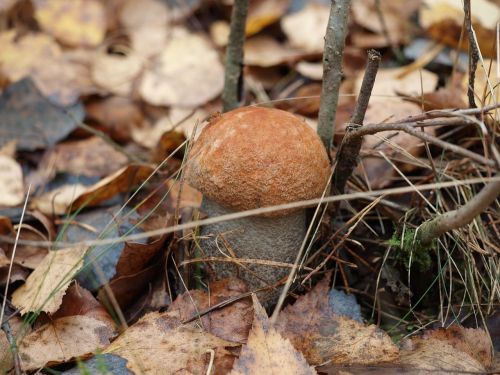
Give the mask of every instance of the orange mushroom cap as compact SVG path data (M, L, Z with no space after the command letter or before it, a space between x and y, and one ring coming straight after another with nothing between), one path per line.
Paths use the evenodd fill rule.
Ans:
M287 203L320 197L326 186L330 172L330 166L326 151L319 137L305 122L294 115L281 110L258 107L244 107L221 115L212 120L203 130L190 151L186 173L187 182L199 190L209 199L237 211ZM284 212L274 212L263 216L277 216L285 214Z

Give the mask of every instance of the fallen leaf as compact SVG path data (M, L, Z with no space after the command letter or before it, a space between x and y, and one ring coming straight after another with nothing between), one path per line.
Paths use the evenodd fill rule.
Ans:
M210 35L212 40L217 47L225 47L228 42L230 30L230 26L228 22L221 20L215 20L210 26Z
M24 187L22 170L20 165L12 158L4 155L0 155L0 206L7 207L12 207L21 204L24 200Z
M146 315L117 338L104 352L120 356L128 360L127 367L135 373L164 375L184 373L205 373L212 352L214 356L214 363L212 369L217 374L227 372L220 369L221 365L227 366L227 362L233 358L226 348L232 348L240 345L216 337L200 328L194 323L182 325L176 312L159 313L155 312Z
M29 275L29 270L17 264L13 264L12 268L9 276L9 266L5 266L0 268L0 286L4 286L8 283L10 284L21 281L25 281ZM10 260L9 263L10 265Z
M194 34L181 31L179 36L173 36L165 46L162 52L149 68L145 71L139 86L139 91L142 98L150 104L193 108L205 103L219 95L222 90L224 82L224 71L218 55L207 40L201 34Z
M14 367L14 360L12 354L11 342L10 344L3 330L0 333L0 369L5 372ZM20 342L25 335L29 332L31 327L18 316L17 315L11 317L8 321L13 336Z
M457 347L447 340L442 340L431 335L430 337L417 337L406 340L401 344L401 349L399 363L401 364L426 373L431 372L435 374L463 373L467 372L478 373L484 373L486 370L483 364L469 354L469 351L465 352L460 350L463 345L468 343L462 343Z
M468 37L462 37L462 29L464 18L463 2L459 0L423 0L423 4L420 8L419 17L421 27L425 29L432 38L453 48L458 47L467 52L468 46ZM495 39L497 22L500 18L500 8L493 2L486 0L476 0L471 2L471 12L472 24L481 53L485 57L494 58L496 53L495 44L491 41Z
M123 6L120 13L120 22L126 30L130 37L132 44L133 51L140 56L148 58L160 53L167 40L169 23L171 19L165 2L153 0L139 1L131 0L127 0Z
M479 107L496 104L500 102L500 77L498 67L498 63L494 60L484 59L484 65L480 62L476 70L474 93L475 91L476 102ZM462 80L462 98L468 103L466 98L468 85L468 76Z
M289 41L291 46L310 53L322 53L324 46L324 37L327 26L330 9L330 5L328 5L311 2L305 6L302 10L285 16L281 21L281 26Z
M244 61L246 65L265 67L271 67L293 61L302 56L303 54L299 51L281 43L271 37L262 35L251 38L245 42L244 49Z
M147 121L145 119L138 102L132 101L131 99L118 96L113 96L106 98L93 101L86 103L86 115L90 123L96 123L113 139L121 143L126 143L132 140L132 132L144 128Z
M132 51L125 54L119 54L107 53L101 50L95 57L91 72L92 78L97 85L113 94L124 96L130 96L134 80L139 74L142 68L142 59Z
M70 1L50 0L34 0L35 12L35 17L42 29L53 36L64 44L71 46L94 47L98 45L103 41L106 28L106 21L104 8L100 2L95 0L74 0Z
M50 165L57 172L65 172L72 173L76 175L93 176L106 176L123 167L128 161L127 157L122 153L118 151L101 138L95 136L84 140L59 143L45 158L45 162L40 163L39 168L46 168Z
M0 124L0 147L11 141L17 139L17 150L30 151L51 146L68 135L76 126L76 121L83 121L83 110L80 104L65 109L69 114L64 113L61 109L55 106L42 96L30 79L24 79L11 85L5 90L0 98L0 116L2 120Z
M0 34L0 43L2 50L0 57L0 71L13 83L27 77L31 78L43 95L56 104L65 106L74 104L78 98L80 87L78 81L78 70L66 58L58 44L50 36L40 33L30 33L17 39L15 31L11 30Z
M21 359L22 369L25 371L32 371L37 370L47 365L53 365L68 362L77 358L94 353L99 349L103 349L108 345L112 336L112 331L105 323L100 320L81 315L75 315L57 319L37 329L23 338L19 345L19 354Z
M66 213L68 209L77 198L88 191L88 186L81 184L71 184L67 185L64 185L41 195L33 198L30 203L30 209L36 209L49 216L58 215L62 215Z
M380 2L380 12L382 13L386 29L391 43L396 44L406 43L408 40L410 29L410 18L414 12L418 10L420 6L420 1L395 0L388 2ZM384 34L384 30L380 21L376 7L376 0L353 0L351 8L354 22L368 30L383 36L384 44L377 47L384 47L389 44L387 39Z
M296 349L304 355L310 364L318 365L328 361L334 364L374 364L394 361L398 356L398 349L387 334L373 325L367 325L346 316L336 314L329 302L329 278L325 278L310 292L302 296L292 305L287 306L279 315L276 325L277 331L284 337L290 340Z
M62 303L58 310L50 316L50 321L51 321L65 317L76 316L83 316L99 320L106 324L111 331L115 331L115 324L112 318L104 308L87 289L83 288L76 282L71 284L63 298Z
M54 313L60 307L64 295L72 279L83 264L83 258L86 248L84 247L74 247L50 252L28 278L25 284L18 288L12 295L12 303L21 310L21 315L30 312L43 311L49 313Z
M245 298L203 316L199 321L208 332L218 337L232 342L245 343L252 324L252 304L249 300L249 298ZM247 292L248 289L244 282L238 279L222 279L209 284L209 292L198 290L194 290L188 291L178 297L169 307L169 311L176 311L182 320L191 319L200 312L223 301Z
M35 269L41 263L48 253L49 250L47 248L30 245L26 245L18 242L15 255L14 262L19 265L29 269ZM20 240L37 241L48 241L52 239L51 235L36 228L34 226L23 223L19 236ZM10 249L9 256L13 252Z
M249 4L246 26L246 31L245 29L246 36L250 36L256 34L268 26L278 21L286 12L289 6L290 0L252 0Z
M247 344L243 346L240 356L235 362L231 375L270 374L295 374L299 375L312 374L316 374L314 368L308 365L301 353L294 349L294 348L287 339L282 337L278 331L271 325L264 309L260 304L254 293L252 296L254 308L254 320L252 328L249 335Z

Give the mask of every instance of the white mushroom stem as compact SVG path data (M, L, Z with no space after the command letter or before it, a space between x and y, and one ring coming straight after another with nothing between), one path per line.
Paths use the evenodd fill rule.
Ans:
M213 224L203 227L201 233L204 238L201 243L207 256L224 258L236 256L234 263L222 262L214 262L210 265L214 270L217 278L238 277L246 282L251 291L264 287L273 285L288 275L290 269L286 267L269 266L260 264L238 263L238 259L254 259L293 264L295 258L306 232L306 219L305 210L299 210L280 217L247 217L235 220ZM204 197L201 208L210 218L236 212ZM280 294L281 288L276 288L267 292L258 293L259 298L264 305L269 306L275 303Z

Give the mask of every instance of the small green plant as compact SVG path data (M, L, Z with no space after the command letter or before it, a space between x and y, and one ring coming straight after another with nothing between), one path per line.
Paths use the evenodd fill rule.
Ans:
M398 249L395 257L397 261L403 263L408 270L413 265L417 267L421 271L428 271L431 267L432 261L430 253L434 246L434 243L430 246L423 245L418 239L416 235L416 229L408 228L406 226L402 232L396 230L388 243L391 246Z

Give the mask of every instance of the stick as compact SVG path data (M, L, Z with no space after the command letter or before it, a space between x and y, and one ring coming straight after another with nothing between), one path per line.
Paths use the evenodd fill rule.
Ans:
M423 245L429 245L435 239L447 232L461 227L473 221L475 217L482 213L492 203L500 196L500 181L496 180L489 183L475 196L463 206L455 210L447 212L431 220L427 221L420 225L416 233L416 243L420 242ZM500 176L498 173L496 177Z
M332 0L329 19L325 37L325 43L323 57L323 77L322 88L318 118L318 127L317 132L329 154L333 138L336 114L340 87L342 76L342 66L343 54L347 29L348 16L350 7L350 0Z
M468 58L469 62L469 70L468 91L467 93L469 101L469 106L472 108L476 108L474 89L475 83L475 75L477 67L477 63L479 59L479 51L475 40L474 31L472 27L471 16L471 0L464 0L465 26L467 30L468 34L469 48L469 54Z
M235 0L232 11L231 18L229 39L226 51L225 72L225 79L224 88L222 96L223 102L223 111L226 112L238 107L242 100L243 82L243 48L245 37L245 30L248 7L248 0Z
M332 187L334 193L343 193L347 180L350 177L358 162L359 153L361 148L363 137L348 137L347 135L351 132L362 127L365 115L371 95L379 65L381 57L378 52L371 49L368 53L368 63L360 90L354 113L351 119L351 123L347 128L347 132L339 148L337 155L337 161L333 178L333 183Z

